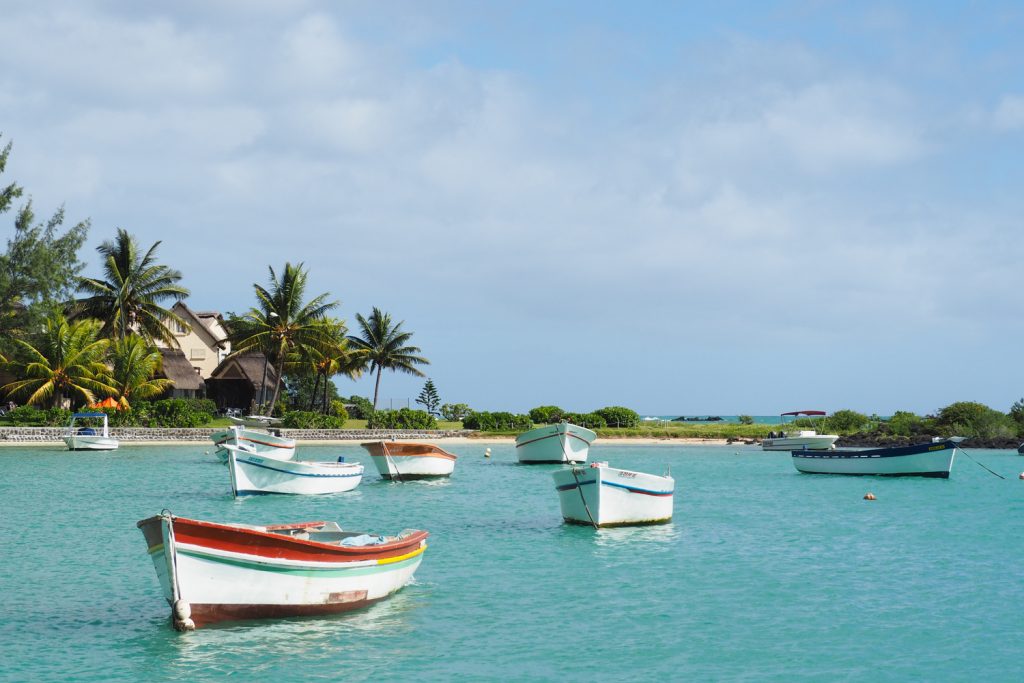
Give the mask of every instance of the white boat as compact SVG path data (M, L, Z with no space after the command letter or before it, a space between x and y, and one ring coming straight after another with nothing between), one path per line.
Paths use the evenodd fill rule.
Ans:
M792 451L792 461L797 470L803 473L890 476L914 476L948 478L953 464L957 447L963 437L952 437L948 439L936 439L929 443L898 447L852 450L813 451L809 450Z
M210 437L216 447L215 453L221 461L226 462L228 457L228 451L226 447L230 445L247 447L246 450L270 457L289 461L295 457L296 440L273 435L268 432L245 428L236 425L224 430L213 433Z
M373 462L382 478L392 480L402 480L445 477L452 475L457 457L434 444L410 442L378 441L361 444L369 453Z
M340 457L338 462L316 462L292 460L281 460L251 452L244 446L224 445L228 452L228 466L233 494L237 497L248 495L276 493L283 494L328 494L348 491L356 488L360 483L364 469L362 464L345 462Z
M101 412L91 412L89 413L74 413L71 418L67 434L62 438L69 450L114 450L118 448L119 444L118 440L109 434L108 416Z
M276 418L268 416L258 415L237 416L229 415L228 419L237 425L261 428L265 429L274 426L280 425L282 422L281 418Z
M168 512L137 522L145 538L164 598L172 608L175 629L186 630L212 623L245 619L327 615L359 608L390 596L411 581L426 549L427 531L405 530L395 536L379 536L357 531L344 531L337 523L324 521L264 526L213 523L174 516Z
M839 435L821 434L814 430L797 430L787 432L783 431L770 433L768 438L762 439L762 449L768 451L789 451L801 449L814 450L826 450L834 448L835 442L839 439ZM824 417L827 413L823 411L812 410L808 411L793 411L782 414L782 420L785 421L786 417L807 416L811 417L818 416Z
M559 497L562 515L566 522L601 527L658 524L672 521L675 480L670 476L661 476L609 467L607 463L596 462L587 467L571 467L554 472L553 477Z
M596 433L588 429L562 421L562 423L537 428L519 435L515 440L516 453L519 462L531 464L548 463L579 463L586 462L591 444L597 437Z

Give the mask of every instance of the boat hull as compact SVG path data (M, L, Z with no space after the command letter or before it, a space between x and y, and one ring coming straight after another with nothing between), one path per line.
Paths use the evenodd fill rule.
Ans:
M368 442L360 445L369 452L372 461L382 478L390 480L402 480L447 477L452 474L457 457L435 445L405 442Z
M385 598L410 583L426 548L426 531L403 532L403 536L381 545L346 548L300 540L260 531L179 518L167 514L140 521L137 526L143 531L165 600L172 606L181 599L189 605L194 626L243 619L327 615L357 609Z
M806 449L811 450L831 450L838 439L838 435L806 435L800 436L770 438L762 439L762 449L768 451L790 451Z
M295 453L296 441L264 432L238 427L231 428L213 433L210 437L216 448L215 453L222 462L226 462L228 457L228 449L224 446L229 445L242 447L264 456L285 460L294 459Z
M552 473L558 494L563 518L568 523L591 525L601 527L661 524L670 522L673 514L674 490L674 478L666 476L660 476L602 466L597 466L568 468Z
M851 451L830 451L824 452L792 451L792 461L797 470L804 473L874 476L912 476L948 478L953 465L957 446L953 440L902 447L871 449Z
M591 430L567 423L562 423L538 428L519 435L515 440L517 458L520 463L529 464L556 463L582 463L587 461L590 445L596 438L596 434Z
M350 491L360 484L364 467L356 463L307 462L291 460L285 461L248 453L235 449L229 449L228 466L233 493L236 497L271 493L305 495L329 494Z
M88 450L92 450L101 451L118 449L119 443L117 439L112 437L94 436L66 436L62 438L68 448L73 451Z

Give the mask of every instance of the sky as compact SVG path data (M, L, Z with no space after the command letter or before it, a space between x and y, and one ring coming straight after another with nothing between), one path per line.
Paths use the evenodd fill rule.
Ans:
M0 143L14 142L4 179L22 184L41 217L64 205L69 223L91 219L85 275L100 275L94 248L124 227L146 246L160 240L159 261L181 271L192 309L242 313L255 303L252 287L291 261L309 269L309 296L328 291L349 325L378 306L412 331L443 402L516 412L551 403L576 412L620 404L650 415L771 415L805 409L932 413L956 401L977 401L1006 412L1024 393L1020 272L1024 207L1024 6L1015 2L538 2L242 2L0 2ZM425 379L386 372L380 389L383 405L412 405ZM341 394L373 395L372 377L338 381ZM14 234L9 213L0 234Z

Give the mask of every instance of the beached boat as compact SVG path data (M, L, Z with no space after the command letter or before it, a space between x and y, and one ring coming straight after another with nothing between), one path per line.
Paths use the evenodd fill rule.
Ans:
M515 440L516 453L519 463L534 464L545 463L586 462L591 444L597 437L596 433L588 429L568 423L561 423L537 428L519 435Z
M228 449L224 446L245 446L247 450L278 459L285 460L294 459L295 453L296 441L257 430L244 428L236 425L224 430L213 433L210 437L216 447L215 453L220 460L226 462L228 457Z
M373 462L383 479L403 480L442 477L446 477L452 474L457 457L435 445L427 443L383 441L361 443L369 453Z
M69 423L67 434L62 438L69 450L114 450L118 448L119 444L118 440L109 434L108 416L101 412L85 412L73 414Z
M233 494L239 496L274 493L283 494L305 494L309 495L338 493L355 489L360 483L364 469L362 464L345 462L342 457L336 462L318 462L291 460L281 460L252 452L244 446L224 445L228 452L228 466Z
M786 432L781 430L778 434L772 432L762 442L762 449L769 451L790 451L799 449L818 450L832 449L840 436L836 435L820 434L814 430L798 430ZM809 410L807 411L794 411L781 414L783 422L789 417L807 416L811 417L818 416L825 417L826 411Z
M801 450L792 452L792 461L797 470L804 473L889 476L914 476L948 478L953 464L957 447L963 437L952 437L947 439L935 439L931 442L908 446L870 449L817 451Z
M175 627L183 630L222 621L297 616L320 616L356 609L386 598L412 581L426 548L427 531L405 530L395 536L378 536L356 531L346 531L333 522L314 522L261 526L207 522L174 516L167 511L137 523L145 538L163 594L173 611Z
M566 522L601 527L658 524L671 521L673 511L674 479L670 476L661 476L609 467L607 463L594 463L587 467L571 467L552 473L559 497L562 515Z

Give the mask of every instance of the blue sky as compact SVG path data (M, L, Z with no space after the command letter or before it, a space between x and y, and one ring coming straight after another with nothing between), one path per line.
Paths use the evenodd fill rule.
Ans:
M193 309L242 312L253 303L252 286L286 261L306 263L313 293L331 291L347 321L377 305L413 329L443 400L482 409L523 411L544 403L582 411L617 403L651 414L772 414L795 409L932 412L956 400L977 400L1004 411L1024 393L1017 348L1024 332L1019 305L1024 124L1024 11L1018 3L649 3L185 2L160 5L98 2L0 4L0 131L14 146L6 176L26 187L41 215L64 203L70 220L92 219L86 257L95 272L94 247L122 226L147 244L162 239L161 259L183 272ZM386 375L381 396L401 403L418 395L423 379ZM341 393L372 393L372 381L340 382Z

